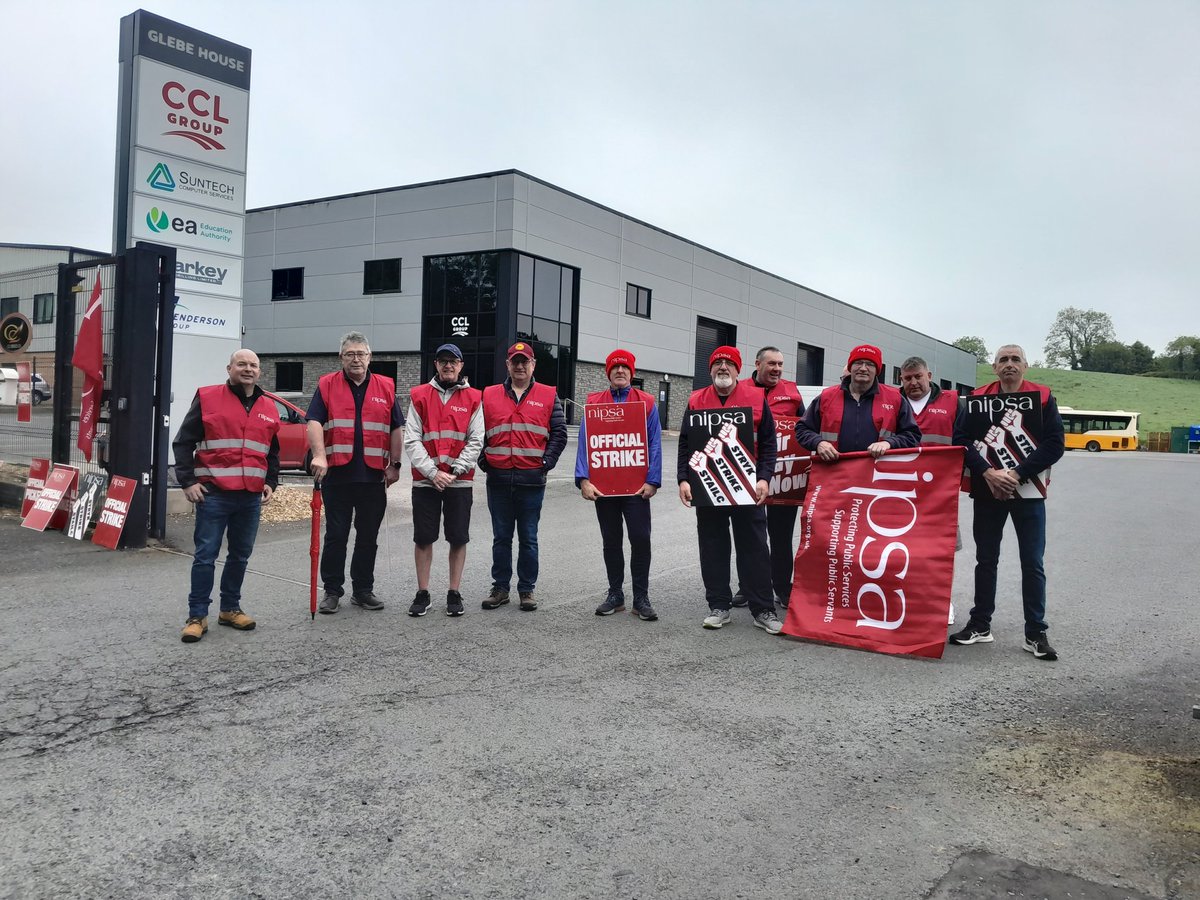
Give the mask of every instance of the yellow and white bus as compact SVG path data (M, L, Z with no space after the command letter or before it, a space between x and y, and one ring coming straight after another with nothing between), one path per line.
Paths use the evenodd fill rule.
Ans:
M1059 410L1063 421L1066 449L1085 449L1091 452L1099 452L1103 450L1138 450L1138 413L1121 410L1104 411L1090 410L1078 410L1060 405Z

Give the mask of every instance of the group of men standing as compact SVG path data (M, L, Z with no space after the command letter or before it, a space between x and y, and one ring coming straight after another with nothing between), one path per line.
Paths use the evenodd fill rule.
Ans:
M417 591L408 614L421 617L429 611L433 546L442 530L450 549L446 615L463 616L462 586L476 466L487 474L486 491L493 533L491 589L481 608L492 611L510 603L513 575L512 542L517 539L516 588L520 611L537 610L538 528L547 478L567 444L565 416L554 386L536 382L534 351L522 340L507 348L505 381L479 391L466 381L460 348L448 343L436 348L432 380L413 388L407 417L400 406L393 380L369 372L371 350L364 334L350 331L340 342L341 369L321 377L309 406L307 431L313 475L321 487L328 516L320 569L324 592L319 612L337 614L345 593L346 552L352 524L356 541L350 563L351 603L370 612L385 608L374 592L374 570L388 487L397 480L404 451L411 467ZM710 386L692 392L684 416L702 410L749 409L753 420L754 501L745 505L695 505L701 574L709 613L702 626L717 630L732 621L732 606L747 604L755 626L775 635L783 629L775 607L786 609L791 592L797 506L765 506L777 456L775 417L796 417L795 441L823 463L834 464L843 453L865 451L877 459L891 449L950 443L964 446L974 504L975 602L967 626L949 637L956 645L989 642L1004 521L1012 516L1020 547L1027 650L1045 661L1058 658L1046 639L1044 570L1045 512L1042 499L1014 499L1019 483L1051 466L1063 453L1062 423L1049 389L1023 380L1027 366L1021 347L1002 346L993 365L999 379L974 393L1037 392L1042 401L1043 437L1035 451L1015 469L994 469L969 440L958 396L935 385L925 360L912 356L901 365L901 390L884 383L881 350L865 343L851 350L842 382L825 389L806 406L795 383L782 378L783 354L776 346L759 349L751 378L741 379L742 359L737 347L720 346L709 356ZM241 585L258 526L261 502L268 501L279 480L278 412L257 384L260 363L250 350L238 350L229 361L227 383L200 388L175 440L176 472L187 499L196 505L195 552L183 642L197 642L205 634L217 553L226 531L230 548L221 580L219 624L247 631L257 624L241 608ZM595 615L606 616L624 609L624 534L629 537L633 612L644 622L658 619L649 597L651 499L662 485L661 425L654 398L632 386L637 360L620 348L605 359L607 388L587 396L587 403L642 403L646 409L647 471L642 488L627 496L604 496L589 478L586 427L581 426L574 478L583 498L595 504L609 588ZM694 506L688 464L696 452L684 427L678 444L677 490L683 505ZM731 548L735 553L739 589L731 590Z

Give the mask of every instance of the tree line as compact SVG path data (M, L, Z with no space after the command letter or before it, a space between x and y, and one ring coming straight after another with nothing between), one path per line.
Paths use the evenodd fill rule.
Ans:
M1099 311L1067 307L1059 311L1046 339L1044 350L1047 367L1098 372L1192 379L1200 379L1200 336L1181 335L1170 341L1160 354L1139 340L1127 345L1118 341L1110 315ZM971 353L981 362L990 363L991 359L984 341L979 336L964 336L953 342L953 346Z

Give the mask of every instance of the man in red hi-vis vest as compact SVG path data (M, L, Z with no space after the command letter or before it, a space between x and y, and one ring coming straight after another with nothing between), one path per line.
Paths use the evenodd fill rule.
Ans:
M926 445L951 445L954 425L958 412L959 398L956 392L944 390L932 381L932 375L925 360L918 356L911 356L901 364L901 390L912 407L916 421L921 432L921 444ZM956 529L956 551L962 548L961 532ZM948 624L953 625L955 621L954 609L952 604L949 611Z
M875 346L863 344L851 349L847 362L848 373L838 385L827 388L811 402L796 429L796 437L799 443L814 453L824 462L836 462L840 452L868 451L876 459L892 448L916 447L921 436L910 405L899 390L882 382L883 363L881 351Z
M326 515L326 532L319 566L325 593L317 611L327 615L338 612L344 592L346 551L352 523L355 530L355 543L350 565L351 603L365 610L382 610L384 605L373 592L378 533L386 512L386 489L398 479L403 445L404 418L396 396L394 380L368 372L371 354L366 336L354 330L342 336L340 347L341 369L320 377L307 413L307 432L313 476L321 483Z
M725 344L716 348L709 357L711 385L693 392L685 409L677 453L677 478L680 501L686 506L694 505L689 475L693 454L705 450L705 446L689 446L687 423L695 411L747 408L751 409L755 457L754 505L718 506L695 506L700 568L709 614L702 622L703 628L718 629L732 623L730 577L731 537L754 625L774 635L782 631L772 598L765 503L775 464L777 442L774 421L764 393L748 379L738 380L742 362L739 349Z
M1064 452L1064 428L1057 404L1048 387L1023 379L1028 367L1023 349L1017 345L1004 345L997 350L993 368L999 380L974 390L973 395L1001 395L1018 392L1037 392L1041 405L1041 436L1034 451L1014 468L994 468L977 450L968 433L967 414L964 409L955 421L954 442L966 448L965 463L971 474L971 495L973 499L973 533L976 555L974 603L967 626L949 637L951 643L962 645L993 641L990 626L995 607L999 555L1005 522L1011 517L1017 537L1022 575L1022 593L1025 628L1024 649L1041 661L1056 661L1057 653L1047 640L1046 605L1046 579L1043 565L1046 531L1045 499L1022 497L1016 492L1022 481L1043 472L1060 459Z
M522 612L538 609L534 591L539 572L538 527L548 471L554 468L567 442L566 419L554 385L537 383L533 375L536 362L531 344L519 340L508 348L506 363L508 376L503 383L484 388L483 399L485 438L479 465L487 474L486 490L493 531L492 589L481 608L492 611L508 603L513 573L512 542L515 534L518 541L517 588Z
M411 467L415 555L418 589L409 611L409 616L425 616L432 602L429 589L434 544L444 517L444 534L449 545L449 581L446 599L446 615L460 617L465 611L460 591L469 535L475 467L483 446L484 434L481 390L470 387L463 371L463 354L458 346L448 342L435 349L435 373L429 382L413 387L405 427L405 446Z
M195 506L194 550L187 620L180 639L187 643L199 641L207 631L216 560L224 535L228 537L228 550L220 584L219 624L243 631L255 628L257 622L241 609L241 590L247 565L252 552L260 518L261 503L269 501L278 483L280 418L275 404L257 384L260 372L258 356L242 348L231 355L226 383L199 388L173 442L176 476L187 500Z

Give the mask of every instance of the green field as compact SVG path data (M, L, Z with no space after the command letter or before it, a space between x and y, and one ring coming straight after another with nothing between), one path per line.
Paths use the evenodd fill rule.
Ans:
M1171 427L1200 424L1200 381L1170 379L1030 367L1026 379L1050 386L1060 406L1069 406L1076 409L1121 410L1140 412L1139 437L1144 440L1147 433L1153 431L1169 431ZM996 379L990 365L979 365L977 374L978 384L982 385Z

